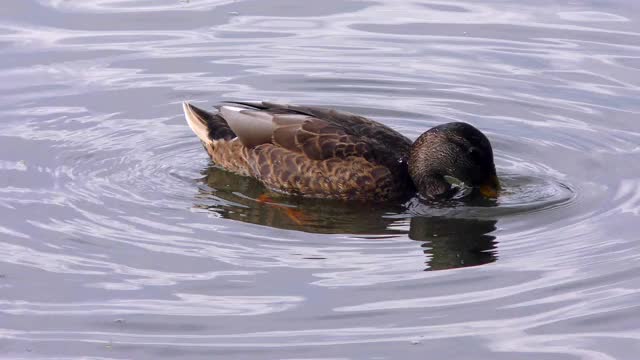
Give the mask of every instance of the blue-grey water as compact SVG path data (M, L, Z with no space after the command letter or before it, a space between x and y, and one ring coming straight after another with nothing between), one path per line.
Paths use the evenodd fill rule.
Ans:
M640 348L640 2L633 0L348 1L252 0L3 0L0 6L0 356L4 359L528 359L638 359ZM267 191L256 181L229 174L213 166L180 112L184 99L203 107L237 99L328 105L374 118L414 138L430 127L447 121L466 121L483 130L492 141L504 190L498 201L405 202L371 206L275 196L275 205L256 200ZM292 219L286 208L303 214Z

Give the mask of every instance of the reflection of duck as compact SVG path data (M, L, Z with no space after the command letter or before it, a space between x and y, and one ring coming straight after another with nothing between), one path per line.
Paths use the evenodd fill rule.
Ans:
M496 175L492 149L488 139L477 129L466 123L450 123L437 126L424 133L413 143L406 137L384 125L360 116L323 108L273 104L264 102L234 103L218 106L218 113L210 113L187 103L182 106L189 125L203 143L212 160L219 166L237 174L255 177L270 188L284 192L319 198L373 200L380 201L401 197L416 191L428 198L451 196L455 192L450 179L456 179L471 187L478 187L485 196L496 196L499 185Z
M397 231L388 231L387 227L392 221L382 217L390 213L397 214L403 210L401 205L384 203L374 204L368 204L357 202L347 204L341 201L334 200L307 198L274 194L272 197L273 203L266 203L260 200L261 195L265 193L265 188L256 179L240 176L212 166L207 169L204 180L210 189L201 189L197 202L196 207L205 208L219 214L223 217L244 222L284 229L289 229L315 233L339 233L362 234L401 233ZM282 209L290 208L303 213L303 222L297 222Z
M414 240L423 241L424 254L432 256L428 263L430 270L437 270L480 265L496 261L496 251L495 236L489 234L496 230L496 220L433 217L412 217L410 225L409 237Z
M277 207L256 201L265 190L257 180L233 174L212 166L206 170L205 181L209 189L202 188L197 197L195 207L208 210L229 219L271 227L317 233L334 233L359 235L374 234L378 237L383 236L396 236L407 233L407 224L409 224L408 238L419 241L428 260L429 269L436 270L478 265L495 261L495 237L489 234L496 229L496 220L453 218L428 216L410 217L410 223L403 213L407 212L403 206L391 204L373 204L353 203L288 196L284 195L275 199L279 205L294 208L307 214L306 220L301 224L294 221Z

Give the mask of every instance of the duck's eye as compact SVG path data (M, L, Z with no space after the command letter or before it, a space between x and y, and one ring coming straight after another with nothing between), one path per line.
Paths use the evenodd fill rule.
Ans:
M473 147L469 147L467 150L468 155L473 158L476 159L480 158L481 154L481 152L479 148L471 146Z

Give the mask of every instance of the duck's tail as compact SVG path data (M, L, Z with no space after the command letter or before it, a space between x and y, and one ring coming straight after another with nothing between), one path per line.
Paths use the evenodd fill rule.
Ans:
M188 125L203 143L210 144L220 140L230 140L236 137L235 133L231 129L225 120L219 114L206 111L188 103L189 102L183 102L183 109Z

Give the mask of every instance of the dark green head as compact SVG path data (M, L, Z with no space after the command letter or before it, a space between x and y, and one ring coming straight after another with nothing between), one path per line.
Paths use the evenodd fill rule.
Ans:
M462 122L453 122L434 127L423 134L416 140L412 146L409 159L409 173L419 193L423 196L429 198L450 197L453 193L450 179L454 178L471 187L478 188L483 195L489 197L496 197L499 189L499 183L496 173L491 144L485 135L473 126Z

